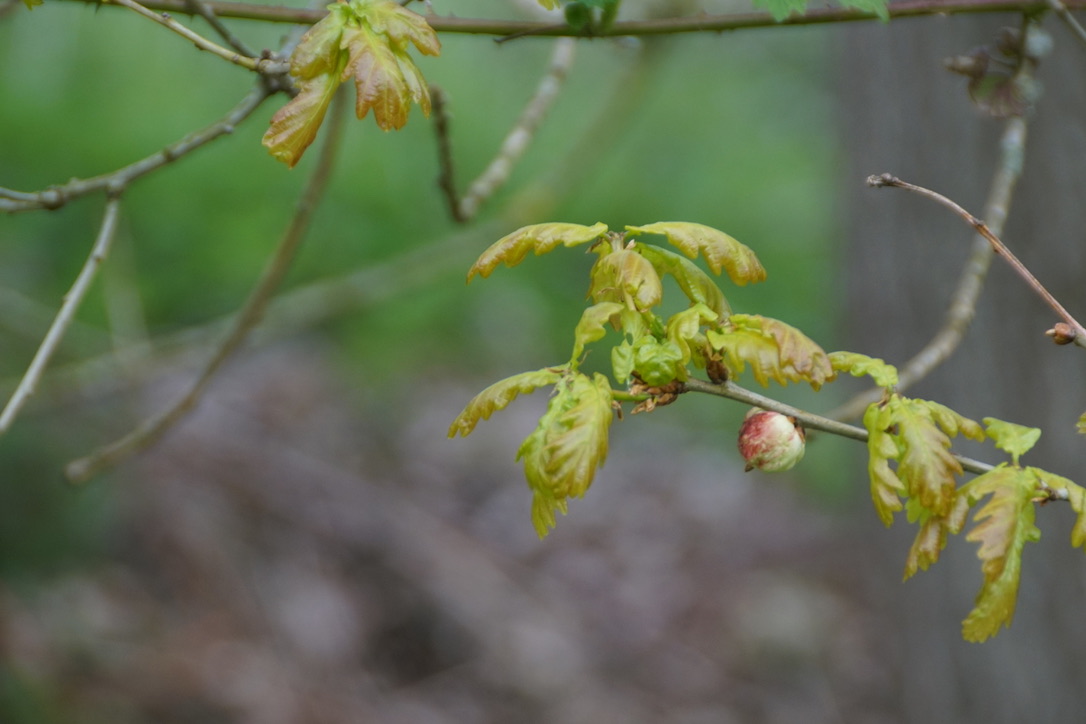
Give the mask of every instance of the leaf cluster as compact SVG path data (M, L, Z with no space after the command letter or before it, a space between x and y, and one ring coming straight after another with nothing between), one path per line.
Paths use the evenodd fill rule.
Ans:
M540 255L561 247L587 246L596 258L589 272L588 305L574 328L571 355L564 365L514 376L489 387L471 401L450 428L450 436L470 433L477 421L504 407L519 394L547 385L555 388L547 411L518 453L533 495L532 520L541 537L555 524L555 511L565 512L567 498L583 496L606 455L608 428L617 397L642 403L633 412L649 410L673 400L692 367L711 370L727 378L737 378L748 370L760 384L806 382L816 389L836 374L828 356L816 343L785 322L755 315L734 314L722 290L710 275L726 275L737 285L764 281L767 273L752 250L729 235L708 226L684 222L661 222L612 232L605 224L546 223L526 226L502 238L485 250L467 272L467 280L489 276L498 266L516 266L531 254ZM590 377L578 371L587 347L604 339L611 330L620 335L610 350L612 378L628 390L616 392L599 372ZM667 317L660 316L665 277L672 277L685 298L686 308ZM662 236L676 251L641 240L644 235ZM708 273L693 261L700 258L710 268Z
M316 137L332 98L341 83L353 79L356 90L356 115L361 120L372 110L377 124L382 130L399 129L406 125L411 103L417 103L427 116L430 111L429 88L407 51L411 45L426 56L440 54L440 43L436 34L423 17L390 0L351 0L328 5L329 13L304 34L291 56L290 72L298 88L298 94L274 115L262 141L275 158L293 167Z

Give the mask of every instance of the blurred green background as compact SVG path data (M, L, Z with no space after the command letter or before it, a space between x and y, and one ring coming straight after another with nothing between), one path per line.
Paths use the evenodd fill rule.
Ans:
M415 108L405 130L383 134L370 119L350 122L332 184L283 291L323 289L330 281L377 268L371 303L319 305L303 330L271 313L256 350L295 344L318 351L365 419L395 427L431 413L414 404L441 387L462 394L502 377L565 359L582 305L591 257L562 250L465 286L462 277L476 254L519 225L542 221L605 222L613 228L664 220L688 220L721 228L754 249L770 273L765 285L725 291L736 310L786 319L831 350L838 347L840 225L835 191L824 180L838 163L829 70L829 35L819 29L785 28L729 34L579 43L570 79L508 183L467 226L451 222L437 187L438 164L433 125ZM9 596L32 598L61 577L102 565L114 556L127 515L132 468L125 467L77 491L61 484L62 464L126 431L146 411L144 385L174 374L171 391L198 368L199 357L156 348L157 342L228 315L242 303L292 213L293 203L315 160L317 145L293 171L274 161L259 144L268 120L282 100L275 97L232 134L135 183L125 196L116 248L36 397L0 445L0 575ZM49 0L29 13L21 5L0 19L0 186L27 191L109 171L145 156L222 116L250 87L251 77L127 10ZM0 220L0 376L5 394L14 387L92 243L104 200L92 195L56 211L8 215ZM547 66L552 40L528 38L498 45L489 37L442 34L442 56L417 60L424 75L451 98L453 147L460 189L486 166ZM611 429L617 442L628 425L699 450L730 456L741 406L718 399L683 399L680 405ZM141 720L138 716L72 719L72 693L14 660L0 670L0 717L4 722ZM819 441L799 475L812 499L829 503L847 479L832 472L844 453L836 441ZM518 15L512 3L434 1L435 12L467 16ZM510 448L493 462L522 505L514 524L528 529L527 496ZM286 27L228 21L253 46L275 48ZM829 410L838 398L790 388L773 394L816 410ZM630 14L682 12L684 3L627 3ZM603 468L591 496L608 496L610 466ZM111 350L142 341L149 345L111 362ZM438 434L435 450L450 445Z

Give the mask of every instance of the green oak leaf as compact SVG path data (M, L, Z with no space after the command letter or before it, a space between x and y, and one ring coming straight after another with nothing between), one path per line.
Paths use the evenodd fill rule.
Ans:
M725 317L731 313L730 307L722 292L709 276L691 261L675 253L651 244L635 243L631 248L650 262L660 276L671 275L692 304L704 304L714 311L720 318Z
M627 236L635 236L643 233L663 235L687 257L693 259L699 255L703 256L712 272L718 275L725 270L733 282L739 285L744 285L749 282L760 282L766 278L766 273L757 257L751 249L723 232L708 226L686 222L659 222L642 226L626 226Z
M477 274L483 277L488 277L496 267L503 263L508 267L513 267L522 262L530 250L538 256L549 252L560 245L571 247L592 241L607 232L607 226L601 222L589 227L570 223L543 223L520 228L491 245L476 261L469 270L467 277L468 283Z
M956 488L955 477L963 473L960 462L950 453L950 437L962 432L974 437L980 426L955 414L948 416L943 413L947 408L922 400L915 400L894 395L887 404L891 411L891 425L896 425L898 431L896 435L901 453L897 470L898 477L904 482L911 498L916 496L920 504L937 516L946 516L950 513Z
M899 382L897 369L881 360L857 353L844 351L839 351L828 354L834 370L845 372L855 377L870 376L875 385L887 389L895 388Z
M528 394L540 387L554 385L561 379L564 372L564 368L545 368L539 370L518 374L494 383L475 396L451 424L448 433L450 439L458 434L464 437L470 434L480 420L488 419L494 412L504 409L520 394Z
M670 316L666 325L666 337L682 351L682 360L683 364L689 363L693 357L695 349L705 342L704 338L700 333L702 325L715 324L718 320L717 312L706 305L701 303Z
M615 302L601 302L587 308L583 313L575 329L574 335L575 341L571 361L571 365L575 364L583 352L586 345L599 340L606 334L606 325L610 324L614 325L622 311L626 309L625 305Z
M772 379L783 385L790 381L805 381L817 390L824 383L833 379L836 374L828 357L821 347L797 329L778 320L758 315L734 314L728 317L727 324L718 329L710 329L706 335L711 347L725 354L724 361L733 378L744 372L745 364L750 364L755 378L762 386L768 386L768 380Z
M908 496L907 488L889 465L890 460L896 461L901 453L896 438L890 431L892 427L892 410L885 405L873 404L866 409L863 419L863 424L869 434L867 445L869 456L868 468L871 494L879 518L888 527L892 524L894 513L902 510L903 506L900 498Z
M603 465L608 451L608 429L613 416L611 388L605 377L597 372L592 378L580 373L569 373L559 381L546 411L535 430L523 441L516 458L524 461L526 479L533 494L531 518L536 531L542 539L556 523L555 511L566 512L568 497L583 497L591 483L597 469Z
M686 380L688 376L685 365L683 348L675 342L667 339L661 340L652 335L646 335L633 342L631 347L632 361L632 368L649 386L663 386L675 380Z
M622 249L617 251L611 251L599 257L591 272L591 284L589 293L595 302L609 301L621 303L639 312L647 310L661 302L663 290L660 277L650 262L643 256L631 250Z
M1020 456L1032 448L1040 437L1042 431L1038 428L1032 428L1007 422L990 417L982 419L987 428L987 436L993 440L998 448L1010 454L1014 465L1018 466Z
M1034 475L1042 487L1041 493L1050 491L1060 499L1066 499L1074 512L1078 514L1071 536L1072 547L1080 547L1086 550L1086 490L1067 478L1033 467L1028 467L1027 470Z

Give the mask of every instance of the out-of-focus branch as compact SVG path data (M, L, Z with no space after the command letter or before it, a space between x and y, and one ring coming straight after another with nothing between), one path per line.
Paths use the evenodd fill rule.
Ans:
M555 43L548 67L536 90L504 140L497 154L487 167L470 185L466 193L461 198L456 191L453 161L448 129L449 119L446 99L441 91L436 91L434 101L435 128L438 138L440 167L439 186L445 194L452 217L459 222L465 222L474 217L480 206L507 181L514 165L525 152L542 120L556 98L571 68L575 54L575 41L562 37Z
M911 191L936 202L952 210L981 234L991 245L995 253L1003 257L1012 268L1048 305L1064 322L1070 329L1070 340L1081 346L1086 348L1086 330L1040 282L995 234L990 229L983 221L974 216L954 201L932 190L903 181L887 173L868 177L867 183L873 187L895 187Z
M285 73L290 67L286 62L276 59L250 57L224 47L207 39L176 21L167 13L157 13L133 0L103 0L103 2L124 7L160 24L193 43L197 48L214 54L232 63L261 74L274 75Z
M194 12L202 17L228 45L244 55L250 57L256 57L258 53L249 48L246 43L231 32L225 25L202 0L186 0L186 6L190 12Z
M73 482L83 482L150 446L194 408L217 371L239 346L262 317L273 294L284 278L327 186L339 150L345 106L342 91L338 96L331 112L317 164L297 204L295 213L279 244L260 278L236 318L228 335L217 348L201 374L188 391L168 409L146 420L129 434L91 454L67 464L65 474Z
M100 266L107 255L115 235L120 206L120 197L118 192L108 198L97 238L88 257L75 281L65 297L55 319L46 334L28 369L0 415L0 434L6 432L28 399L32 396L41 377L53 354L63 338L87 292Z
M1047 4L1068 27L1072 32L1082 43L1086 44L1086 30L1070 12L1066 4L1058 0L1048 0Z
M119 188L127 187L132 181L174 161L224 135L232 133L236 126L250 116L272 93L265 83L261 82L234 108L221 119L203 129L190 134L176 142L149 156L112 172L87 179L73 179L67 183L36 192L22 192L0 188L0 211L11 213L43 209L53 210L63 206L73 199L112 187Z

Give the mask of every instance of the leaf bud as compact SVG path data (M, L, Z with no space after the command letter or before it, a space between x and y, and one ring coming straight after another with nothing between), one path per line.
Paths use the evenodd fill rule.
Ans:
M1054 325L1053 328L1046 331L1046 335L1051 337L1056 345L1065 345L1073 342L1077 335L1076 330L1070 325L1066 323L1060 322Z
M802 459L805 449L805 434L803 428L796 424L795 418L775 412L752 408L747 414L740 430L738 442L738 449L746 462L745 471L756 469L772 472L790 470Z

